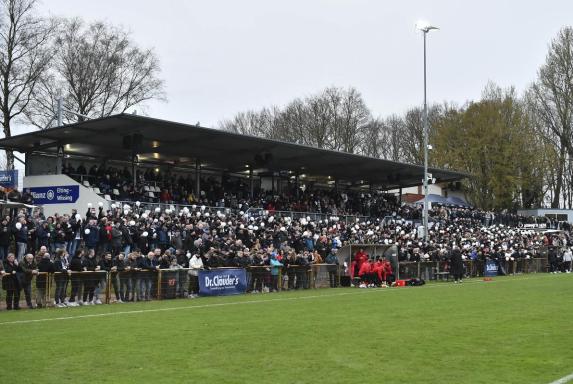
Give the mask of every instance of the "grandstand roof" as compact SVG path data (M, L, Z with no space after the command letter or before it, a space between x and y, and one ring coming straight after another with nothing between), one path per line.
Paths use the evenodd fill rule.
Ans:
M285 172L328 177L357 184L373 184L382 186L388 189L418 185L423 181L423 166L396 162L352 154L227 132L220 130L129 114L120 114L59 127L27 133L0 140L0 148L13 150L24 153L56 153L58 146L63 145L66 154L118 160L131 161L131 150L124 146L124 137L139 133L143 139L140 148L137 152L141 162L172 165L193 168L197 159L203 168L230 172L267 171ZM458 172L432 168L428 171L440 182L457 181L469 175Z

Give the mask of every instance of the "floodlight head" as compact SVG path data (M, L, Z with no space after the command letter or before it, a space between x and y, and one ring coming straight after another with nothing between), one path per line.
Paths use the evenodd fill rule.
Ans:
M421 31L425 33L427 33L431 30L439 29L438 27L434 26L433 26L427 21L426 21L421 20L416 23L416 28Z

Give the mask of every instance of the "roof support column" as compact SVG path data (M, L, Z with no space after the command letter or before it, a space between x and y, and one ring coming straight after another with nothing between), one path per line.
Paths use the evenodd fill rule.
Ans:
M399 187L399 196L398 201L401 206L402 200L402 187Z
M297 199L299 196L299 176L298 171L295 176L295 181L296 195Z
M137 154L133 154L132 157L132 173L134 190L138 189L137 188L137 167L138 159Z
M58 175L62 174L63 163L64 153L64 148L62 144L59 144L57 150L56 172Z
M254 186L253 173L253 169L251 168L249 169L249 173L250 191L250 195L249 193L250 199L253 199L254 193Z
M200 193L201 189L200 182L201 168L200 159L196 159L195 166L195 177L196 181L195 190L196 199L198 200L200 197Z

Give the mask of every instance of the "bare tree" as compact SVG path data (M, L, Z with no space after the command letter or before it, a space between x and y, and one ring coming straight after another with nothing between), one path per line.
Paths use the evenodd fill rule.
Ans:
M54 66L48 75L44 77L35 93L35 103L28 116L33 124L42 129L52 119L56 112L57 93L61 91L65 109L84 115L102 117L123 112L150 99L164 99L163 82L158 76L160 71L159 60L151 49L142 49L133 42L129 33L121 29L99 22L88 25L78 19L73 19L64 23L55 42L53 49L56 53ZM83 118L67 112L64 116L65 122L81 121Z
M35 15L34 8L36 4L36 0L2 0L0 12L0 108L3 116L2 123L5 137L11 137L12 122L23 115L29 107L40 80L50 63L52 54L48 44L55 28L54 22L44 20ZM14 156L12 151L6 151L7 169L14 169Z
M529 91L528 98L531 106L544 126L546 132L556 137L559 145L559 161L556 170L554 193L551 205L554 209L560 206L563 189L569 187L563 183L565 174L569 171L565 168L571 163L565 160L573 157L573 41L573 28L567 26L561 30L556 38L551 42L545 64L538 70L538 78Z
M258 136L278 139L290 142L322 148L356 153L363 152L362 144L367 136L365 129L371 121L371 115L359 92L353 88L345 89L330 87L315 95L310 96L304 99L296 99L282 109L277 107L265 108L260 111L252 111L239 113L233 119L224 121L219 124L220 128L228 131Z

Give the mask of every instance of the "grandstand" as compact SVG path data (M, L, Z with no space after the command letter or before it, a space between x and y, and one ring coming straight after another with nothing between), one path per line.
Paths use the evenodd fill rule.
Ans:
M112 116L15 136L0 140L0 148L25 153L25 173L23 185L36 196L36 203L43 204L45 213L65 212L71 209L83 210L88 202L110 204L114 201L129 200L127 181L143 193L135 198L160 203L164 178L157 175L169 174L188 183L188 192L200 197L206 194L206 184L214 183L221 187L232 185L251 199L258 190L276 194L289 189L297 194L307 188L371 192L397 190L422 184L423 167L419 166L243 135L191 125L128 114L120 114ZM90 176L89 171L94 165L116 169L119 182L103 190L96 182L97 171ZM451 183L466 177L464 173L429 168L433 176L439 183ZM83 168L87 172L76 172Z

